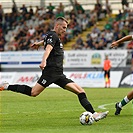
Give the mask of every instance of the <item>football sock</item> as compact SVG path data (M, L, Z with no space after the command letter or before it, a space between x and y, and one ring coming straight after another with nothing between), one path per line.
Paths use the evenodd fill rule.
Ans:
M88 111L92 113L94 113L95 112L90 102L88 101L85 93L81 93L77 95L79 96L78 97L81 105Z
M110 87L110 79L108 79L108 87Z
M119 107L122 108L124 106L130 101L127 97L127 96L119 103Z
M105 79L105 87L107 87L108 81L108 76L106 74Z
M28 95L29 96L31 96L31 92L32 88L26 85L9 85L7 89L7 90L11 90L12 91L17 92Z

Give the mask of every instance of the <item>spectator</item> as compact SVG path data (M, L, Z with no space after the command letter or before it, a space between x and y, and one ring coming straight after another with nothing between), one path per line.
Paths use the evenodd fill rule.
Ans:
M85 48L85 45L82 38L81 39L81 35L79 34L75 44L72 46L72 49L78 50L79 48L80 50Z
M64 17L64 12L59 8L57 8L55 14L56 18L60 17Z
M56 7L51 4L53 3L49 3L49 7L48 5L47 8L49 12L53 12L53 11L55 8Z
M73 30L69 24L68 27L66 31L66 37L69 42L73 37L74 35L73 34Z
M13 29L12 28L12 18L11 13L6 13L5 16L5 26L7 30Z
M98 40L98 41L100 45L100 48L102 45L102 49L105 48L106 48L107 44L107 39L105 37L105 33L103 31L100 35L100 36Z
M113 37L114 35L114 40L117 40L118 36L120 32L120 30L119 26L114 26L113 31L114 29L114 33Z
M121 32L118 34L118 36L115 41L121 39L123 36ZM120 48L124 46L124 43L120 43L122 44L118 46Z
M123 37L128 35L129 34L129 30L128 26L124 25L123 29L121 29L121 32Z
M116 16L116 20L118 21L121 20L123 15L122 16L122 11L120 9L119 12Z
M4 51L4 41L0 40L0 52Z
M133 41L129 42L127 45L127 49L131 49L132 51L133 47ZM133 60L132 63L133 64ZM133 66L133 65L132 65L132 66Z
M30 36L32 36L35 32L35 30L32 25L31 25L28 31Z
M93 42L97 42L98 41L98 37L99 35L96 30L92 30L91 34L90 32L91 39L92 37Z
M50 4L49 2L49 6L47 6L48 12L47 10L47 14L49 17L50 19L54 14L55 5L54 7L51 2Z
M96 31L94 32L98 33L99 36L101 32L101 31L97 26L97 24L94 24L92 31Z
M87 40L85 42L85 48L88 49L94 49L93 40L91 36L90 35L89 33L87 36Z
M82 20L81 21L82 29L85 30L89 27L89 20L86 14L84 14Z
M107 43L111 43L112 42L114 38L113 39L114 36L112 35L114 35L112 31L108 29L108 30L105 31L105 37L107 41Z
M24 3L20 9L22 11L23 15L27 14L28 12L26 7Z
M17 51L18 49L18 42L16 38L15 39L15 36L13 40L9 42L8 47L8 51Z
M129 22L128 20L129 24L129 27L130 31L133 31L133 16L132 18L133 15L129 17Z
M0 22L2 22L4 13L1 3L0 5Z
M34 14L34 12L32 7L31 5L29 10L30 20Z
M4 51L4 48L6 41L2 32L0 34L0 50L1 52Z
M117 27L119 27L119 30L122 30L124 27L124 22L121 20L119 20L118 26L114 26L114 28Z
M111 25L109 21L107 21L104 27L105 30L111 30L112 28L112 23Z
M106 14L108 14L108 15L112 13L111 4L110 5L109 0L106 0L105 7Z
M126 5L128 4L127 0L121 0L122 8L124 10Z
M92 25L96 24L97 20L98 20L97 13L93 10L91 11L90 12L90 26L94 26Z
M60 10L60 11L64 12L64 4L63 6L62 2L60 2L58 7Z
M99 18L100 20L100 15L102 12L102 6L100 2L98 1L100 0L96 0L96 3L94 7L94 12L96 12L98 20Z
M12 13L17 13L18 12L17 8L15 4L13 4L12 9Z
M85 12L81 4L76 0L75 1L75 3L74 4L77 11L78 14L80 11L83 13Z
M73 14L70 21L69 26L70 24L70 28L73 28L73 35L76 36L83 31L82 30L81 24L78 23L77 20L76 16Z
M43 7L41 7L41 8L37 10L37 14L38 13L40 17L44 17L45 18L46 13L46 9Z

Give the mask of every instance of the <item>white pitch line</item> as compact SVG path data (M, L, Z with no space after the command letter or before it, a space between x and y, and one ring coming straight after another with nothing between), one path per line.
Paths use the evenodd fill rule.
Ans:
M0 112L0 115L6 115L6 114L37 114L37 113L42 113L43 111L37 111L37 112L21 112L21 111L13 112L13 113L12 112ZM68 111L72 111L72 110L68 110L66 109L66 110L58 111L58 113L61 113L61 112L68 112ZM44 111L44 113L54 113L55 111L54 110L53 111L51 110L50 111ZM76 109L74 110L73 111L79 111L79 108ZM57 111L57 110L56 110Z
M115 105L115 103L108 103L110 104L106 104L100 105L97 107L100 109L107 109L106 106Z

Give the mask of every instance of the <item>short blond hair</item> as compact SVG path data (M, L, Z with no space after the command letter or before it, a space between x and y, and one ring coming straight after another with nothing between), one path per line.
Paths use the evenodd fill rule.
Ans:
M68 22L66 18L62 17L58 17L57 19L56 17L55 23L61 21L65 21L67 24L68 26Z

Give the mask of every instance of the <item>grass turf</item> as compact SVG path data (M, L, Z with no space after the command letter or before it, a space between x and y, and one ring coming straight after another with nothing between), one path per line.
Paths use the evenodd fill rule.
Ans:
M87 125L81 125L79 122L79 117L81 113L85 111L79 104L78 99L76 95L72 93L59 88L48 88L42 92L39 96L35 98L26 96L18 93L4 91L0 93L0 133L42 133L40 132L47 133L103 133L133 133L133 111L132 102L126 105L119 116L114 115L115 110L114 106L116 102L121 100L132 88L114 88L106 89L102 88L98 89L98 88L89 89L85 88L88 98L92 104L96 111L103 111L110 110L109 114L106 119L104 119L98 122L93 123L91 126ZM104 108L98 108L99 105L103 105L105 104Z

